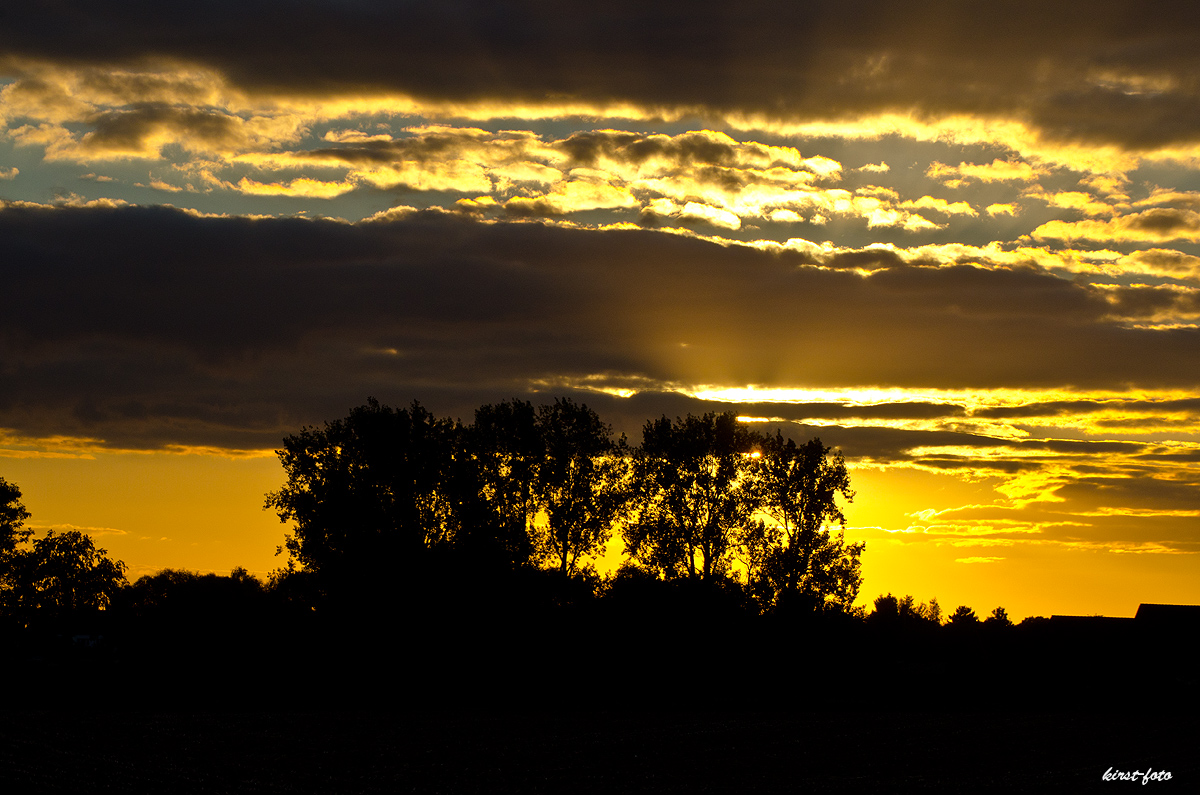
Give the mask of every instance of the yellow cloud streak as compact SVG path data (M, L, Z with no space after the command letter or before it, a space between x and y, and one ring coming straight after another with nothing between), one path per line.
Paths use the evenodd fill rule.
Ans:
M1063 191L1051 192L1046 190L1040 185L1036 185L1024 190L1022 196L1042 201L1051 207L1077 210L1089 216L1115 215L1119 213L1121 209L1127 209L1129 205L1123 202L1112 204L1095 199L1091 194L1080 191Z
M967 180L976 180L985 182L1008 181L1031 181L1044 173L1044 169L1035 168L1032 164L1019 161L1004 161L997 159L989 164L962 163L956 166L947 165L936 161L930 165L926 172L927 176L949 184L961 184Z
M726 387L711 385L700 385L683 390L685 394L699 399L735 403L772 403L832 402L865 406L887 403L925 402L965 406L969 411L998 406L1007 407L1054 401L1087 400L1097 401L1114 400L1164 401L1195 397L1194 393L1184 390L1155 390L1135 389L1126 391L1010 388L988 389L960 389L877 387L850 387L838 389L789 388L756 386Z
M1102 221L1089 219L1074 222L1055 220L1039 226L1029 234L1035 239L1082 240L1093 240L1103 242L1142 242L1159 243L1174 240L1200 243L1200 213L1190 210L1156 208L1151 210Z
M1162 147L1156 150L1133 153L1113 145L1101 145L1059 141L1045 138L1032 126L1020 120L1001 116L958 114L935 116L889 112L868 114L829 121L790 121L745 114L729 114L723 118L734 130L759 130L780 135L802 137L827 137L862 140L878 140L892 135L923 142L944 142L959 145L990 144L1010 149L1023 159L1035 161L1037 165L1060 167L1097 175L1123 174L1136 168L1143 162L1178 162L1186 165L1200 160L1200 146Z
M226 114L295 131L308 124L367 115L418 116L426 118L483 121L505 118L545 120L573 117L672 122L693 115L742 131L759 130L784 136L877 139L894 134L917 141L943 141L955 144L992 144L1008 148L1035 167L1052 164L1099 176L1124 174L1143 162L1200 163L1200 147L1193 145L1169 145L1134 153L1115 146L1056 140L1044 136L1028 122L1013 117L981 114L870 113L833 120L792 120L755 114L730 113L715 115L693 106L649 106L626 102L594 102L566 101L519 102L488 100L461 102L419 100L403 93L375 92L328 98L270 93L249 94L230 85L215 69L162 60L139 71L83 67L75 68L34 61L9 59L20 78L0 93L0 119L39 118L52 125L81 120L97 108L156 103L215 108Z
M981 470L989 470L989 462L1027 459L1042 462L1094 455L1083 448L1073 452L1049 449L1039 443L1051 441L1036 432L1057 431L1060 438L1096 441L1147 440L1167 450L1178 452L1200 452L1200 409L1179 408L1172 402L1197 398L1195 393L1183 390L1089 391L1038 389L1007 389L973 390L848 388L844 389L681 387L671 389L699 399L730 403L774 403L793 406L789 414L799 422L816 427L881 428L920 432L949 431L989 438L995 443L968 446L915 444L907 453L917 458L933 455L957 457ZM930 403L963 408L966 414L934 418L875 418L865 411L857 416L855 409L907 403ZM803 404L840 404L845 410L836 417L804 417ZM989 417L988 409L1022 408L1014 417ZM1105 452L1106 459L1113 462L1123 457L1120 452ZM783 420L746 417L746 421L779 421ZM1170 440L1153 438L1169 432ZM1138 455L1141 450L1131 449L1129 455Z
M841 253L878 249L896 255L903 261L929 266L934 263L943 265L968 264L984 267L1022 267L1035 266L1049 271L1060 270L1072 273L1098 275L1108 277L1133 276L1159 276L1200 282L1200 258L1170 249L1154 248L1125 253L1107 249L1093 250L1067 248L1051 249L1043 246L1021 245L1007 249L998 241L979 246L960 243L936 244L902 247L891 244L873 244L863 249L840 247L830 242L815 243L801 238L794 238L784 242L766 239L742 241L709 236L704 238L722 245L747 246L761 250L779 252L791 250L808 254L819 260L832 258ZM859 273L866 276L869 271L859 269Z
M738 142L725 134L710 131L691 134L731 149L731 166L703 172L654 156L637 163L604 153L597 165L610 174L608 200L570 200L590 192L558 179L566 153L530 133L500 133L432 125L410 129L411 134L453 136L459 158L367 164L345 162L334 152L293 154L270 150L294 142L314 124L369 115L483 119L519 116L536 120L580 113L591 117L645 119L658 117L660 109L574 104L420 103L402 95L366 95L327 99L251 96L231 88L212 70L166 65L153 72L74 70L44 65L28 65L24 78L0 91L0 119L34 121L8 130L18 144L44 146L47 159L87 161L137 158L158 159L169 143L225 163L244 162L262 168L342 167L341 180L318 179L308 174L288 180L244 179L236 187L246 193L331 198L359 185L483 193L509 190L516 185L552 185L547 193L520 191L516 206L538 204L560 214L588 208L633 206L617 194L645 192L677 203L671 214L735 230L748 220L822 223L833 215L859 216L872 228L893 227L917 232L943 226L911 210L924 209L943 214L977 215L969 204L928 197L901 203L868 187L853 193L812 186L813 179L835 179L842 171L841 163L821 157L804 157L793 147ZM727 117L735 128L795 134L834 134L852 138L876 138L889 132L917 140L1005 143L1026 159L930 166L930 175L943 180L1032 180L1051 164L1091 172L1090 185L1120 199L1121 172L1154 157L1200 160L1197 149L1132 155L1107 148L1045 143L1018 121L956 116L932 122L898 114L879 114L845 122L790 125ZM1117 218L1112 223L1051 221L1033 232L1034 238L1159 241L1172 239L1199 240L1196 224L1148 225ZM1039 188L1027 193L1056 207L1079 210L1092 215L1113 215L1117 208L1080 191L1049 193ZM124 119L133 127L124 134L76 133L64 125L87 122L103 110L115 124ZM333 143L359 144L384 141L385 137L346 130L325 136ZM159 116L139 117L134 108L150 105L162 109ZM714 179L724 171L742 183L735 189ZM1012 205L990 205L990 214L1017 212ZM474 137L474 149L462 148Z
M8 429L0 428L0 458L63 458L94 459L97 454L110 454L144 456L164 453L181 456L193 455L234 459L267 458L276 456L274 449L243 449L198 445L186 445L174 444L154 449L125 448L110 446L102 439L61 435L42 437L27 436Z
M230 186L239 192L250 195L299 197L328 199L345 194L358 186L353 182L327 182L306 178L298 178L285 183L261 183L244 177L234 186Z

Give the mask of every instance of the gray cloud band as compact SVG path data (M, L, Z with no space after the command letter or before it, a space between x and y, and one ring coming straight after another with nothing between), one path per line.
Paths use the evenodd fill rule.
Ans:
M544 102L548 98L718 113L744 113L779 119L837 119L856 114L889 111L929 115L971 113L1019 118L1049 138L1147 148L1200 140L1200 85L1187 75L1200 74L1200 12L1190 3L1172 3L1150 9L1117 0L1089 3L1087 9L1022 0L979 4L878 0L849 4L827 0L764 0L742 3L560 3L522 2L358 3L210 2L201 7L70 1L50 3L29 2L7 9L0 33L0 57L64 63L132 64L163 58L211 66L249 92L321 95L397 91L432 101Z
M651 231L566 229L531 223L481 223L436 212L356 224L328 221L202 217L167 208L7 206L0 210L0 271L10 300L0 322L0 425L30 434L77 433L131 446L176 443L268 447L295 424L336 417L371 393L396 404L418 397L441 411L466 415L481 402L562 386L672 385L970 388L1007 387L1194 388L1200 365L1200 332L1194 329L1140 329L1113 320L1113 306L1091 288L1028 268L893 265L868 274L822 266L810 255L766 252ZM879 419L954 415L961 407L864 408L856 416ZM816 404L793 419L842 416L830 405ZM639 405L640 421L678 403Z

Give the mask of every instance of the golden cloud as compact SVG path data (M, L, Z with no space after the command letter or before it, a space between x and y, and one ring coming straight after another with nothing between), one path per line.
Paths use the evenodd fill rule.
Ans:
M688 202L679 212L680 217L695 220L699 220L713 225L730 229L738 229L741 223L739 217L733 213L726 210L695 202Z
M1052 207L1077 210L1089 216L1116 215L1123 209L1128 209L1129 205L1123 202L1116 204L1111 204L1097 199L1089 193L1077 191L1059 191L1051 192L1046 190L1040 185L1033 185L1022 192L1022 196L1042 201Z
M1041 225L1030 234L1034 239L1081 240L1092 240L1100 242L1140 242L1159 243L1174 240L1200 242L1200 213L1193 210L1159 207L1136 213L1119 216L1108 221L1088 220L1070 222L1054 220Z
M1032 165L1022 161L1004 161L997 159L988 164L961 163L955 166L944 164L936 161L927 168L926 175L953 187L960 186L968 181L975 180L984 182L1019 181L1029 182L1037 178L1041 172Z
M234 87L216 70L165 65L155 70L75 68L28 64L18 80L0 91L0 116L17 145L44 147L47 159L86 162L135 158L161 161L174 146L190 156L173 167L211 185L221 184L250 195L337 196L359 186L491 195L516 213L569 214L584 207L641 209L654 214L653 202L669 198L677 207L661 217L701 218L681 211L689 205L709 208L703 219L727 230L761 222L822 224L836 218L861 218L869 229L891 228L917 233L946 227L926 215L974 217L979 211L967 202L928 196L904 200L891 189L868 185L845 191L830 186L844 174L841 162L790 147L739 140L727 132L700 130L672 136L600 129L551 140L527 131L495 131L430 123L396 132L388 121L402 114L485 119L525 114L532 119L583 111L602 117L614 108L580 104L511 105L490 100L473 103L417 101L396 93L321 97L251 94ZM927 174L945 184L1030 182L1058 165L1092 172L1080 182L1094 192L1032 189L1025 196L1096 217L1120 213L1127 168L1157 157L1192 158L1196 153L1185 147L1131 153L1110 147L1045 139L1022 121L961 115L938 120L894 113L877 113L806 125L726 114L728 129L870 138L896 133L915 140L995 143L1012 147L1017 157L985 163L931 164ZM1149 218L1112 227L1053 221L1034 230L1036 239L1150 240L1193 239L1161 233L1165 220ZM568 172L589 167L607 175L607 188ZM326 146L309 149L298 144L316 127L334 124L318 136ZM1019 206L1003 202L986 205L991 216L1018 214ZM649 119L659 111L620 106L630 119ZM859 174L887 174L886 162L854 168ZM1185 205L1191 198L1179 192L1153 199ZM246 174L241 165L279 173ZM180 186L185 181L163 178L162 184Z
M879 139L894 134L914 140L994 144L1012 149L1022 160L997 160L990 164L941 165L937 172L942 179L1031 180L1029 173L1050 165L1074 168L1111 181L1110 188L1118 189L1122 175L1141 162L1196 162L1199 156L1195 143L1169 137L1128 147L1102 139L1060 134L1049 118L1033 123L1025 111L956 113L932 107L907 113L883 107L842 107L829 121L810 111L794 116L731 109L716 110L689 103L640 102L636 100L570 98L545 101L487 98L468 100L424 94L384 87L347 89L320 95L300 90L251 91L230 81L220 69L159 59L154 63L143 59L139 68L58 64L10 57L7 64L18 80L0 91L0 119L23 124L83 124L96 113L129 110L140 105L162 104L183 112L205 111L238 118L267 146L266 140L285 140L295 132L328 121L383 115L482 121L501 118L550 119L572 117L672 122L696 114L732 130L761 131L786 135ZM1113 100L1130 96L1130 85L1155 85L1159 76L1122 72L1125 89L1108 78L1088 83L1110 92ZM778 158L766 147L759 153L759 161ZM824 165L812 160L807 167L820 170ZM145 155L149 146L132 149Z
M946 215L955 215L978 216L977 212L968 202L960 201L951 203L944 199L936 198L927 195L915 200L902 202L898 206L904 209L928 209Z
M561 215L588 210L637 207L640 203L626 188L611 183L602 172L586 169L576 169L571 172L570 179L554 185L549 193L532 196L514 196L504 203L505 211L520 215Z
M356 188L356 184L352 182L327 182L306 178L298 178L285 183L262 183L243 177L234 187L238 191L247 195L301 197L329 199L346 193Z

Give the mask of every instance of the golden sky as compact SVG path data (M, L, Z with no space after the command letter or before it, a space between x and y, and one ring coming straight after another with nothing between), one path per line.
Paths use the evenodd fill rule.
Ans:
M139 575L165 566L267 572L285 528L261 504L283 475L271 452L288 432L343 415L370 396L469 420L476 405L508 398L578 397L637 442L645 419L732 408L757 426L836 445L847 456L858 497L847 510L849 539L866 541L864 599L888 591L1012 614L1133 613L1140 601L1200 603L1200 12L1189 4L1091 3L1086 10L1028 2L779 2L658 4L214 2L195 8L67 0L8 9L0 29L0 266L7 302L0 319L0 475L22 488L36 528L84 528Z

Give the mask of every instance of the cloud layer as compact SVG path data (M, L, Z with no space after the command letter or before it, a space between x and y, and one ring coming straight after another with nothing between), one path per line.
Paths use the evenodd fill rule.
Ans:
M260 425L269 435L299 416L310 422L372 391L402 396L462 391L461 409L496 393L523 392L542 384L621 390L631 383L651 388L845 386L940 388L1194 389L1200 368L1199 331L1193 327L1143 327L1133 320L1197 313L1195 290L1141 285L1114 290L1065 279L1029 265L937 261L887 249L833 252L814 248L766 250L638 229L578 230L535 223L480 222L440 212L399 213L363 222L208 217L163 207L9 205L0 212L0 259L13 303L0 322L6 380L0 404L13 427L35 434L63 428L116 441L138 427L151 444L181 432L195 443L223 443Z
M20 60L112 66L171 60L218 70L242 91L264 94L321 96L394 92L443 103L525 103L582 102L597 107L623 105L676 112L689 109L779 119L836 119L887 112L1005 117L1027 123L1044 137L1145 149L1197 141L1197 37L1200 15L1187 3L1158 4L1152 12L1119 0L1053 8L1026 0L977 6L940 2L750 2L732 6L717 2L576 4L447 2L434 4L284 3L273 0L232 3L214 1L199 8L124 2L29 2L8 10L0 37L0 53Z

